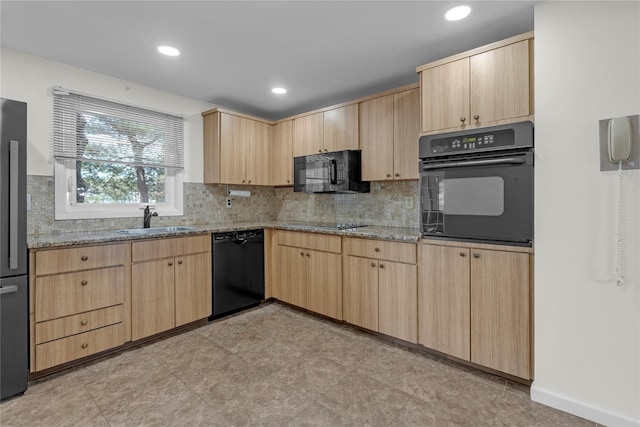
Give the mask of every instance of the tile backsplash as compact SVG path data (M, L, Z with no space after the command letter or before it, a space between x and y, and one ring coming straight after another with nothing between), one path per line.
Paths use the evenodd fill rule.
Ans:
M371 193L355 194L316 194L294 193L292 188L250 187L232 186L233 189L250 190L251 196L246 198L232 197L232 207L226 208L226 186L191 183L184 183L184 216L153 217L153 226L194 225L213 223L229 223L247 221L307 221L336 223L357 222L365 224L401 227L418 227L418 181L400 181L395 182L371 182ZM28 213L27 226L28 234L40 234L77 231L92 231L142 227L142 213L137 218L116 218L77 220L54 220L54 179L50 176L28 175L27 191L31 196L31 209Z

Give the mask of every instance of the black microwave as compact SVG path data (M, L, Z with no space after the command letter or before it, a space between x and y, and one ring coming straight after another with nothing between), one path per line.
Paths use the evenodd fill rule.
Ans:
M343 151L329 152L297 157L294 158L294 192L319 193L370 193L370 183L361 179L361 150L345 150Z

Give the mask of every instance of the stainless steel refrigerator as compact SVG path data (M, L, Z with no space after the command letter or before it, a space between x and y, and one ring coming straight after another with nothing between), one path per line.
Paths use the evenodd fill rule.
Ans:
M26 233L26 141L27 107L26 103L0 98L1 105L0 122L0 301L0 400L22 393L27 389L29 350L28 309L28 279Z

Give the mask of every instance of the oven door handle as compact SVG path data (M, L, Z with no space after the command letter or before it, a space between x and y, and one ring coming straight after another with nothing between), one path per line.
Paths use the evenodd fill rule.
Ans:
M464 161L448 163L431 164L423 165L422 170L429 170L446 168L479 166L494 165L522 164L526 163L526 159L523 157L508 157L510 158L490 159L480 160Z

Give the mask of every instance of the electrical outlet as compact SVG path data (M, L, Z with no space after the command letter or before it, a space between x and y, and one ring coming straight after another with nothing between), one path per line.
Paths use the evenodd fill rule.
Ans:
M404 200L404 208L408 210L410 210L414 208L414 197L412 196L406 196Z
M226 207L229 208L231 207L231 198L226 198Z

